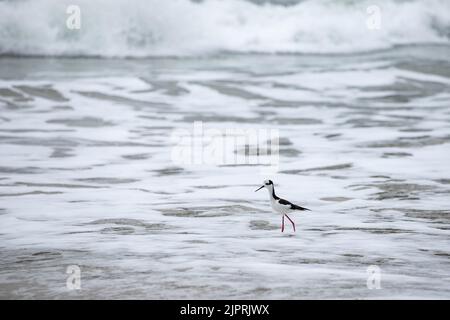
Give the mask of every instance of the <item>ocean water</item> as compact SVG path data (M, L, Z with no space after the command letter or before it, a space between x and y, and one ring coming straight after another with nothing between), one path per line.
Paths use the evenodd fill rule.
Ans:
M74 35L64 28L65 1L0 1L0 218L0 297L10 299L108 299L148 298L153 299L293 299L450 298L450 209L450 59L448 1L381 1L382 27L378 32L365 28L365 3L349 1L149 1L90 1L79 1L83 16L82 28ZM266 173L262 164L198 164L173 161L174 132L193 130L195 122L201 122L204 128L219 130L233 129L276 130L280 134L278 171ZM254 192L267 177L274 180L277 194L312 211L289 215L298 225L295 234L289 225L280 233L281 216L271 212L267 191ZM68 267L75 265L81 269L81 291L67 288ZM243 152L254 158L257 152L251 144ZM225 150L228 154L243 153L242 149ZM39 16L26 20L29 9Z

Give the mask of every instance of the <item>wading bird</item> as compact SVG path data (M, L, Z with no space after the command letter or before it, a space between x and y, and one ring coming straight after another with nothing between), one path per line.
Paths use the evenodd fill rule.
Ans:
M284 199L280 198L275 194L273 181L269 180L265 180L263 185L255 191L255 192L265 187L268 190L272 209L276 212L282 214L282 221L281 232L284 232L284 217L286 216L292 224L295 233L295 224L287 214L292 213L296 211L302 211L307 210L311 210L294 204Z

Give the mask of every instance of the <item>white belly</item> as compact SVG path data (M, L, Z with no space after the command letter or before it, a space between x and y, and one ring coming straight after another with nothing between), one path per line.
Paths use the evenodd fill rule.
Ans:
M291 207L287 205L283 205L279 204L276 200L271 199L271 205L274 211L283 215L292 212L292 209L289 208Z

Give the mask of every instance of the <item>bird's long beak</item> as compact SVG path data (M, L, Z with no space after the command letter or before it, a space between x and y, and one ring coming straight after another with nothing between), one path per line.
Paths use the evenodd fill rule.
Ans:
M265 187L263 186L265 185L262 186L256 190L254 191L256 192Z

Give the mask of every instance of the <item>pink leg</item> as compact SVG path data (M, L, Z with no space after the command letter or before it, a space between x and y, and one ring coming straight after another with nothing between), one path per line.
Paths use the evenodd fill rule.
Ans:
M282 223L281 232L284 232L284 214L282 218Z
M289 219L293 226L294 232L296 231L295 224L289 217L288 215L285 216Z

